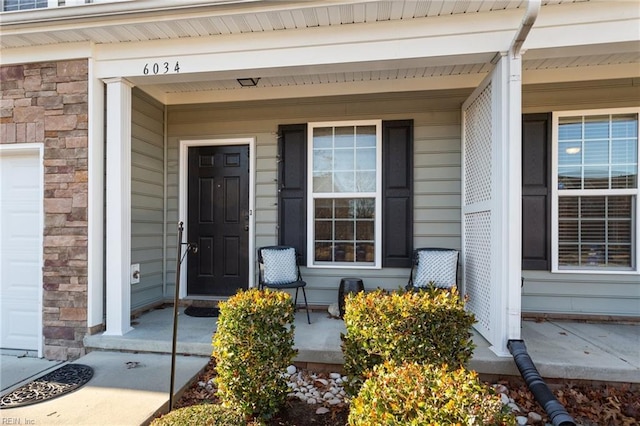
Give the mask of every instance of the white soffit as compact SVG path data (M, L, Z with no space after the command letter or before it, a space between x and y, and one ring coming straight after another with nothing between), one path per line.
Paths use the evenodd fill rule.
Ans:
M88 41L98 44L133 42L248 33L258 33L294 29L388 21L526 8L527 0L486 0L482 1L422 0L399 0L373 1L361 0L287 1L216 1L139 0L130 2L104 3L15 12L0 13L1 48L11 48ZM575 0L542 0L543 6L577 2Z

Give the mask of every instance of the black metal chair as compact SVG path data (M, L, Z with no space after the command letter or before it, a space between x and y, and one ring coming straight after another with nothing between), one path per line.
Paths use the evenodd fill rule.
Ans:
M294 303L297 308L298 291L301 289L303 294L308 323L311 324L305 289L306 283L302 278L298 263L298 255L294 247L286 246L266 246L258 249L259 277L259 289L269 288L276 289L296 289Z
M407 290L415 290L429 288L451 289L457 287L459 251L445 248L425 248L414 249L412 267L408 283L406 287Z

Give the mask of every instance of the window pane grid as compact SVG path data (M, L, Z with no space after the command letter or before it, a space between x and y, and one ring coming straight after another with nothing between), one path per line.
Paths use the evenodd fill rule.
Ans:
M314 203L315 227L314 250L314 257L317 262L373 263L375 259L375 198L358 198L354 199L332 198L315 198Z
M638 145L638 123L637 114L613 114L605 115L578 117L564 117L559 119L558 138L558 190L583 189L621 189L638 187L638 157L637 153Z
M340 127L322 127L314 128L313 137L313 193L375 193L377 172L376 161L376 126L342 126Z
M572 196L559 198L559 267L619 267L630 268L632 264L632 210L633 198L629 196Z

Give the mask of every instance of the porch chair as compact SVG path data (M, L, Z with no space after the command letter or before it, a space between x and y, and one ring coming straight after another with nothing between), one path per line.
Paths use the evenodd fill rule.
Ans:
M407 290L417 290L432 287L443 289L451 289L457 287L458 267L458 261L459 255L458 250L442 248L419 248L414 250L413 257L412 267L408 283L406 287Z
M259 276L259 289L269 288L276 289L296 289L294 303L297 308L298 289L302 289L307 317L309 325L311 323L305 289L306 283L302 279L298 263L298 256L294 247L286 246L266 246L258 249Z

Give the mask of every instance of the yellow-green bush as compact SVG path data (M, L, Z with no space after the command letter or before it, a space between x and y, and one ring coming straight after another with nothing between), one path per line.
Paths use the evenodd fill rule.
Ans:
M217 328L213 341L214 350L213 355L216 361L218 394L223 406L234 409L247 416L255 416L267 419L277 412L285 402L288 388L282 374L291 363L296 352L293 348L294 340L294 307L288 292L252 289L248 291L241 291L226 301L219 304L220 311Z
M366 293L351 294L346 298L344 320L347 334L342 335L342 348L345 361L344 367L350 379L347 388L350 394L355 395L369 371L375 366L386 361L394 361L401 363L406 361L438 365L447 364L454 369L464 364L471 358L474 346L471 339L470 328L475 321L473 315L465 311L463 303L455 291L447 292L437 289L429 289L419 292L403 292L389 293L382 290Z
M469 372L463 367L452 371L445 366L441 367L426 364L410 363L399 365L392 363L387 363L375 367L372 375L365 382L357 396L351 402L348 422L350 426L397 425L409 426L440 425L497 426L515 424L515 420L503 406L498 395L491 388L484 385L479 381L475 372Z
M170 412L159 418L155 419L151 422L150 426L190 426L194 425L207 426L246 426L247 424L241 414L237 412L219 405L211 404L201 404L181 408Z

